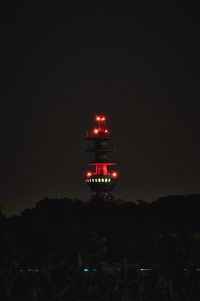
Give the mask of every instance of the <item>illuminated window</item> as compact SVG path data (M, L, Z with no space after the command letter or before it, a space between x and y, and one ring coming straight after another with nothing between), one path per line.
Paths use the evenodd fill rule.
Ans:
M94 179L92 179L92 182L94 182Z
M101 180L102 179L98 178L98 182L101 182Z
M108 179L108 182L112 181L110 180L112 179Z
M109 181L107 180L109 179L105 178L105 182Z
M104 182L104 178L102 178L101 181Z

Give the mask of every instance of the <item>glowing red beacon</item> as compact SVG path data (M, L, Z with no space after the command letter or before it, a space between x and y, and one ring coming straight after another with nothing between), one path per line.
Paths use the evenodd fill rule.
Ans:
M91 141L94 143L88 147L87 152L94 153L94 161L87 163L90 168L85 174L85 181L92 191L98 194L111 192L117 183L118 176L118 172L114 168L117 164L111 160L111 153L115 152L116 148L114 147L113 142L116 139L110 135L110 131L106 125L106 117L103 115L96 115L95 120L95 124L94 128L86 133L86 139Z

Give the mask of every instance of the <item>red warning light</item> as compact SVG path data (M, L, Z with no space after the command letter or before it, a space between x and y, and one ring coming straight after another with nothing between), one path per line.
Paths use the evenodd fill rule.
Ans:
M108 134L109 133L107 129L105 129L104 133L105 131L105 134Z
M112 172L112 176L113 178L117 178L118 174L117 172Z
M92 175L92 173L91 172L87 172L86 176L89 177L93 176Z
M98 129L95 128L93 131L96 136L99 132Z
M105 121L106 120L105 116L102 116L101 119L101 121Z
M100 116L96 116L96 121L100 121L101 119L101 117Z

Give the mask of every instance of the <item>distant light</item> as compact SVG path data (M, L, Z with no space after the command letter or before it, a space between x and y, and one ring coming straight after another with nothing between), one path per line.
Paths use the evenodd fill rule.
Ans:
M88 268L84 268L83 271L85 272L89 272L89 269Z
M118 176L117 172L112 172L112 177L116 178Z
M91 172L87 172L86 176L87 174L87 177L91 177L92 175L92 173Z
M28 272L31 272L33 270L30 268L29 267Z
M105 116L102 116L101 121L105 121L106 120Z
M105 133L108 134L108 130L106 128Z
M93 131L96 136L99 132L98 129L95 128Z
M100 116L96 116L96 121L100 121L101 117L100 119Z

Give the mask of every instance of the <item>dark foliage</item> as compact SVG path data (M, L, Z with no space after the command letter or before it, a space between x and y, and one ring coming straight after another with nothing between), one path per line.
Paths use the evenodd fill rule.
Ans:
M199 281L198 274L195 269L200 263L200 194L185 196L172 196L161 198L149 204L141 200L136 203L117 200L112 198L98 200L94 198L88 202L83 202L77 199L45 199L37 203L36 208L24 210L21 214L7 218L1 213L0 217L0 253L1 270L0 274L2 287L0 291L2 300L43 300L67 300L86 300L130 300L134 296L135 300L161 300L189 300L198 294ZM138 268L142 266L153 267L153 273L145 278L138 273ZM83 271L84 266L96 271L85 275ZM113 274L104 272L110 266ZM184 291L183 286L188 288L187 295ZM184 267L188 272L184 277ZM115 271L114 266L120 267ZM188 290L193 286L193 291Z

